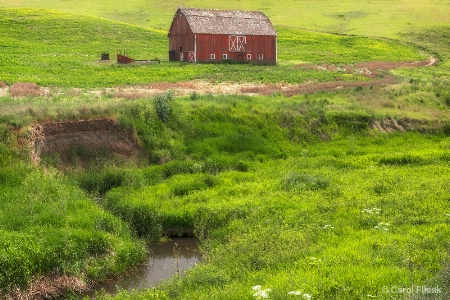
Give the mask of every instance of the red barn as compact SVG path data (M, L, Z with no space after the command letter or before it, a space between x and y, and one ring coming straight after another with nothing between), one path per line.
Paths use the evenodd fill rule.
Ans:
M242 62L250 62L275 65L277 61L277 34L269 19L262 12L252 11L230 11L210 9L183 8L179 7L173 19L168 36L169 40L169 61L203 62L219 62L223 61Z

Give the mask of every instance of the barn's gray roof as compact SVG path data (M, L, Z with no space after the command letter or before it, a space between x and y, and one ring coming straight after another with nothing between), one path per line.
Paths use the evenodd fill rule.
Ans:
M180 7L177 11L177 15L181 13L185 16L193 32L193 33L206 34L225 34L248 35L263 35L276 36L277 34L271 22L264 13L257 11L220 10L214 9L207 9L185 8Z

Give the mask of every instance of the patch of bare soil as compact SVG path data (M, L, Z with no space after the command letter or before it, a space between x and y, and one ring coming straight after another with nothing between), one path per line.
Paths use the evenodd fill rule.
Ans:
M83 160L94 158L92 154L99 153L104 156L106 155L111 158L133 160L138 159L142 151L135 137L129 132L120 127L117 123L110 119L100 119L98 120L82 120L74 121L37 124L29 128L30 136L29 140L31 152L31 158L33 162L39 163L42 156L46 155L48 156L57 155L61 160L62 165L69 164L75 155L79 161L80 166L88 162Z
M393 119L384 119L382 120L378 120L374 121L372 125L372 129L376 129L381 132L388 133L395 131L399 131L402 132L406 131L403 124L402 126L397 120Z

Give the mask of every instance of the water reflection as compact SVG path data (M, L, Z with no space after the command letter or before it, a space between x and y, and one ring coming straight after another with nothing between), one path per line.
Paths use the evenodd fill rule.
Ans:
M107 294L114 294L121 290L127 290L136 289L140 290L154 286L162 281L171 277L178 272L182 272L194 266L199 261L200 257L198 250L198 245L195 238L173 238L168 242L151 244L148 259L146 263L138 267L136 271L132 274L128 274L119 278L102 283L96 290L100 290L104 289Z

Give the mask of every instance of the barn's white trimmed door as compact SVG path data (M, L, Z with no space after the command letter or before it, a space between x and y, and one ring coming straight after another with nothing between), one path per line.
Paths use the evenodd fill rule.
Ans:
M245 52L246 50L246 37L244 36L238 36L237 39L237 47L238 47L237 51L240 52Z
M191 62L196 62L196 57L195 52L189 52L188 57L188 61Z
M229 51L232 52L245 52L246 50L246 37L244 36L229 36Z

